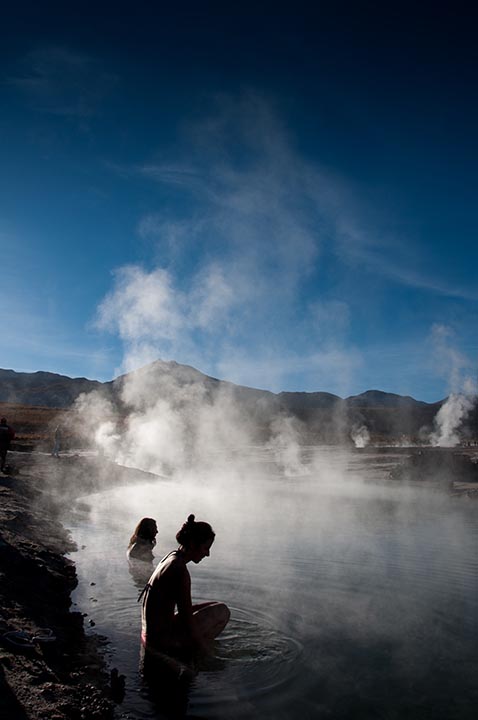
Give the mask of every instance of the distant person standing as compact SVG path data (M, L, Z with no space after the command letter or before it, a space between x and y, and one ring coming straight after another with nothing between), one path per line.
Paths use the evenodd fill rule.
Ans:
M57 426L54 433L54 444L53 448L52 453L51 453L53 457L59 457L59 452L61 448L61 430L59 426Z
M7 453L10 446L11 440L13 440L15 436L15 432L12 427L8 425L5 416L0 421L0 470L3 472L5 468L5 465Z

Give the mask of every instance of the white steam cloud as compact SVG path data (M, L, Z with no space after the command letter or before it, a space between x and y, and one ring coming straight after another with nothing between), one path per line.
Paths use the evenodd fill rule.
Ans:
M436 430L432 434L430 439L432 445L443 447L452 447L460 444L460 436L458 431L462 423L473 409L476 398L460 394L451 394L444 405L440 409L436 416L435 421Z
M351 437L354 443L357 448L365 448L370 442L370 434L367 427L363 425L359 427L352 430Z
M97 392L80 396L76 403L80 431L96 427L92 443L101 454L120 464L171 477L189 472L193 468L198 474L233 464L235 475L249 472L243 451L266 439L273 460L288 477L304 472L300 457L300 422L280 414L271 424L270 409L262 395L250 398L244 397L244 391L228 383L221 383L206 377L192 368L158 361L149 366L124 376L117 385L116 407Z
M448 375L452 392L435 417L435 429L430 436L430 443L435 446L450 447L458 445L461 439L459 432L460 427L473 409L477 400L476 391L472 380L464 374L469 365L469 360L452 346L453 332L449 327L442 325L435 325L432 329L432 338L436 363L440 363L441 372Z
M278 391L301 379L301 386L324 387L344 395L361 358L354 346L347 343L351 322L349 305L328 291L322 295L321 257L325 245L338 234L338 217L347 205L336 181L295 152L285 130L264 101L251 95L233 104L223 99L215 117L192 131L185 163L150 163L135 170L158 185L159 196L163 186L178 194L178 203L186 206L189 214L173 216L153 210L138 221L138 233L156 248L155 267L132 265L116 269L114 287L99 307L98 326L119 335L125 346L125 359L120 371L129 371L159 358L190 364L212 374L239 383ZM305 283L313 283L317 292L311 303L304 292Z
M312 281L320 288L320 261L328 241L343 246L344 238L358 252L365 242L344 206L345 191L323 171L295 153L285 131L263 101L250 97L235 105L224 103L215 118L194 131L186 163L149 163L136 171L188 200L189 217L172 218L153 210L139 221L138 233L155 244L158 262L152 269L134 264L116 270L114 286L98 309L98 326L120 335L125 351L121 370L129 373L120 393L127 418L119 431L111 420L99 424L97 444L118 461L157 472L184 467L193 461L203 465L220 450L256 442L261 408L252 407L238 407L233 390L225 386L213 395L200 378L178 379L173 372L151 382L146 373L130 372L159 358L186 363L233 382L280 391L295 377L296 382L345 395L361 362L360 353L346 341L353 323L350 306L341 299L317 294L313 301L303 299L304 284ZM431 441L435 444L456 442L456 430L468 409L462 393L466 360L451 348L449 328L437 325L432 329L437 357L459 399L441 409ZM297 422L281 417L272 427L271 447L287 475L301 472ZM352 439L357 447L365 447L371 440L365 425L353 430ZM236 162L239 147L242 162Z

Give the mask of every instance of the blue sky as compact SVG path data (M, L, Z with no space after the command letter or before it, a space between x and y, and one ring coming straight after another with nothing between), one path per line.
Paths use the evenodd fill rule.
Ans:
M159 357L189 364L210 375L246 385L274 390L330 391L345 396L376 388L434 402L476 380L478 299L477 268L477 49L470 6L448 3L254 3L178 2L94 3L19 2L3 11L1 36L0 195L3 319L0 367L24 371L44 370L105 380Z

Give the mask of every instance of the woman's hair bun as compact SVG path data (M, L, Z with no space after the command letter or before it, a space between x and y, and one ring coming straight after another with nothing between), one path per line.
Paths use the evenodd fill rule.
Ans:
M208 523L200 521L196 522L194 514L190 514L187 519L178 532L176 536L177 541L186 547L193 545L202 543L214 539L215 534L211 527Z

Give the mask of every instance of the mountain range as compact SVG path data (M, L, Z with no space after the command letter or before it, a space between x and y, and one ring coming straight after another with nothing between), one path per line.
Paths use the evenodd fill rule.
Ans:
M374 438L418 438L421 434L432 431L435 417L447 399L434 403L426 403L407 396L373 390L345 398L326 392L284 392L276 393L242 386L208 376L189 366L158 360L140 369L104 383L84 378L73 378L49 372L24 373L0 368L0 402L63 409L70 408L80 394L95 391L113 404L121 414L128 414L128 405L123 391L132 381L141 387L148 399L185 395L185 388L201 388L201 398L206 402L214 402L215 398L226 393L256 424L262 435L266 437L274 420L282 415L296 419L302 431L317 441L333 441L365 432ZM460 428L464 438L476 435L478 414L476 407Z

